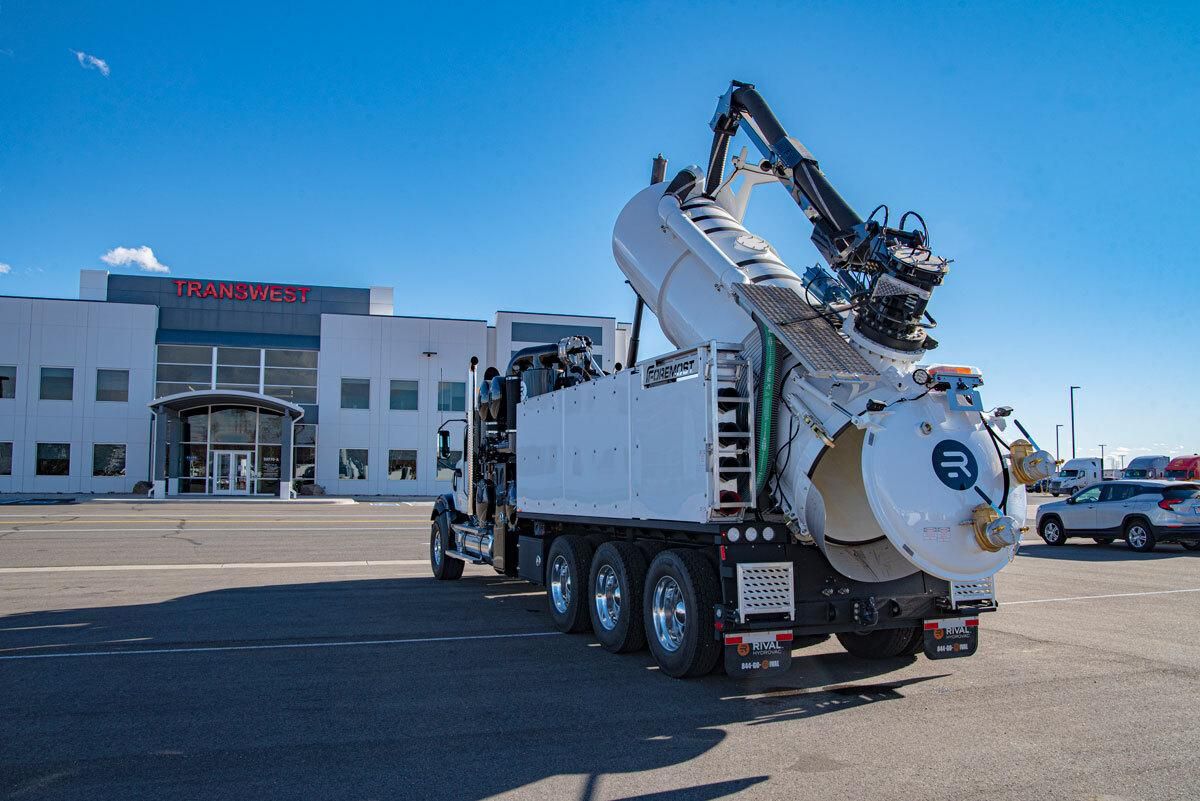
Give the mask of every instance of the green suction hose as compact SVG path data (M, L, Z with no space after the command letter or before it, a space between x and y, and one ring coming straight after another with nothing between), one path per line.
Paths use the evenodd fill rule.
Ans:
M757 441L756 470L756 488L759 495L763 492L771 467L772 440L773 432L774 393L776 381L776 338L760 322L759 329L763 349L760 382L760 396Z

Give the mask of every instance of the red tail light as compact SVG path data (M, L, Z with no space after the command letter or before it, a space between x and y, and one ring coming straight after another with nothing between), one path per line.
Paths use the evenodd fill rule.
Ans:
M1178 498L1164 498L1158 502L1158 506L1164 510L1169 511L1173 511L1173 507L1182 503L1184 499Z

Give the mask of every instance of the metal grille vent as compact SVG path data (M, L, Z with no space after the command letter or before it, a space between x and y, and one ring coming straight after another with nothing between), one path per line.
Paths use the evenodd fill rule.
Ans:
M995 600L994 580L991 576L981 580L970 582L950 582L951 596L951 603L953 608L957 608L961 603L978 601Z
M873 379L879 375L878 371L856 350L836 332L827 320L793 290L785 287L750 284L739 284L735 289L742 307L757 313L770 330L780 338L787 349L801 361L808 372L816 377L830 377L854 380Z
M764 614L787 614L790 620L795 620L793 569L791 562L772 562L768 563L744 563L737 566L738 613L740 622L745 622L748 616Z

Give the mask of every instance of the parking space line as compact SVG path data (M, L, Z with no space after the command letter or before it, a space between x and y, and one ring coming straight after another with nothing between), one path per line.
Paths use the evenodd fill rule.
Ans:
M187 647L176 648L134 649L122 650L0 655L0 660L6 661L116 656L133 656L222 652L357 647L434 643L542 637L556 635L560 632L536 632L436 637L327 642L278 643L273 644Z
M0 574L74 572L148 571L179 570L257 569L341 567L367 567L429 565L428 559L412 559L410 560L378 560L291 562L210 563L181 564L82 565L15 567L0 568Z
M1169 590L1120 593L1039 599L1033 599L1001 602L1001 607L1014 605L1072 601L1145 596L1200 592L1200 588L1186 588Z

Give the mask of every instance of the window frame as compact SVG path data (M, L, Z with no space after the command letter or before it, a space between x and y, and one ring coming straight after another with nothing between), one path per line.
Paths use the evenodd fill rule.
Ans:
M65 478L71 476L71 443L67 442L34 442L34 473L35 477ZM67 462L67 469L65 473L45 473L41 471L41 464L44 458L39 455L39 451L42 446L65 446L67 450L66 460Z
M127 368L96 368L95 402L100 403L129 403L129 390L130 370ZM100 373L123 373L125 378L124 387L124 398L120 400L105 399L100 397Z
M419 449L415 448L389 448L388 453L388 466L387 477L388 481L403 482L408 482L417 481L419 478L420 456ZM392 471L393 454L411 454L412 472L412 478L392 478Z
M437 387L436 406L437 411L441 413L458 413L465 412L466 404L466 381L451 381L439 379ZM447 407L443 409L442 400L442 386L458 386L462 387L463 407L458 409L454 408L454 402L455 398L451 397Z
M338 455L339 456L338 477L338 481L364 481L368 480L369 474L369 448L351 448L339 448ZM366 456L362 461L363 474L358 477L343 475L342 470L346 460L342 458L342 454L352 451L360 451Z
M420 379L411 379L401 378L399 379L389 379L389 411L413 412L420 411ZM396 392L395 385L398 383L412 384L412 389L414 404L411 408L399 408L393 404L394 393Z
M74 402L74 381L75 367L64 367L58 366L44 365L39 368L39 401L51 401ZM45 388L45 370L65 370L71 372L70 385L70 396L66 398L48 398L44 396Z
M6 378L4 382L0 382L0 385L9 385L11 394L6 395L0 394L0 400L15 400L18 382L17 379L18 368L16 364L11 365L5 364L0 366L0 369L12 369L12 375L11 382ZM0 386L0 393L3 392L3 386Z
M371 407L371 385L372 379L369 377L340 377L340 409L352 411L370 411ZM346 382L366 382L366 406L346 406Z
M127 476L128 466L128 447L127 443L101 443L97 442L92 444L92 478L123 478ZM96 464L97 450L98 447L117 448L122 449L121 471L119 474L97 473L97 462Z

